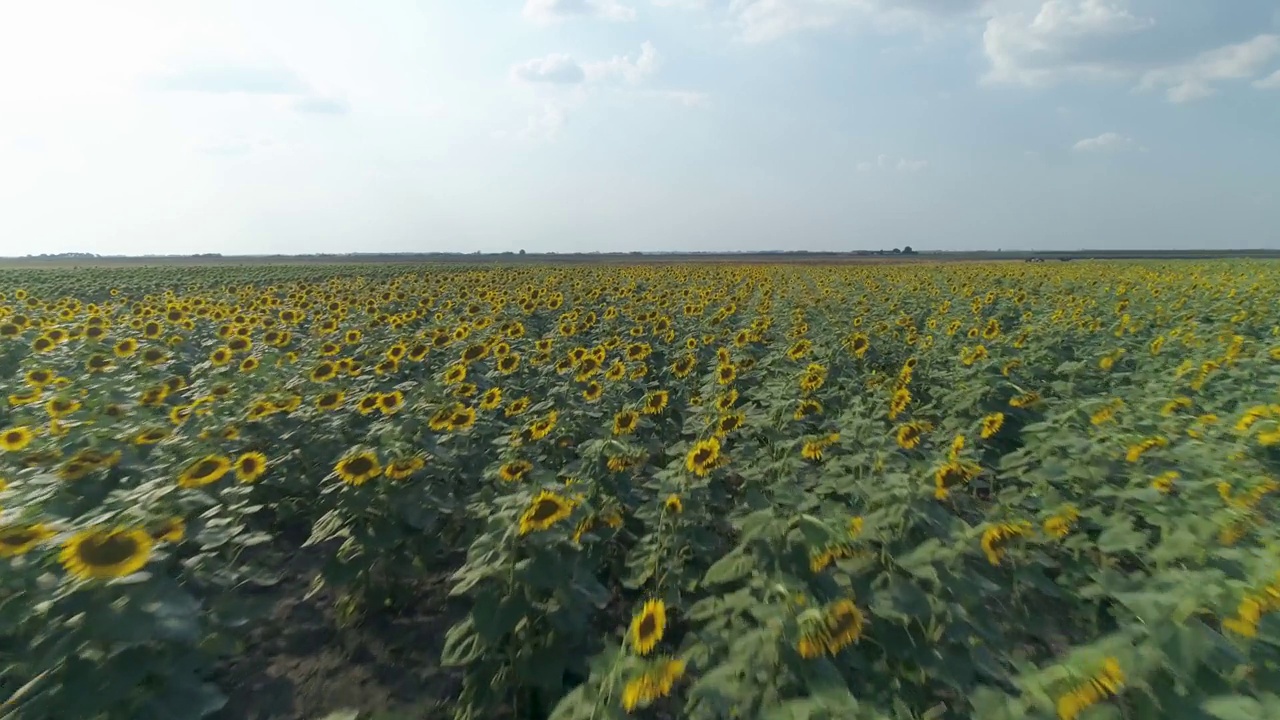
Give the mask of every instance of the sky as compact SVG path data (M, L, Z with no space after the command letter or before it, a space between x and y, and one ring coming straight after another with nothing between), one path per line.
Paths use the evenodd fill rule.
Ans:
M76 252L107 254L430 252L861 250L911 246L917 250L1015 249L1280 248L1280 6L1272 0L292 0L43 1L0 4L0 255Z

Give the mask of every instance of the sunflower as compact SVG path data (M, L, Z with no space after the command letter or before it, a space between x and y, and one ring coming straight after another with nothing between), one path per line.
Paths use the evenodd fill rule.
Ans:
M0 527L0 557L10 557L25 554L42 542L56 535L53 530L42 524L36 524Z
M981 547L991 565L999 565L1005 555L1005 545L1012 539L1028 535L1031 529L1031 523L1024 521L1014 523L1002 523L988 526L984 531L981 538Z
M404 396L401 391L396 390L389 393L383 393L378 396L378 408L383 415L391 415L396 413L403 407L404 401Z
M998 433L1003 425L1005 417L1002 412L996 411L985 416L982 420L981 424L980 437L983 439L989 439Z
M131 356L138 350L138 341L132 338L126 338L116 343L113 348L113 352L117 357L124 358Z
M742 427L745 422L745 415L741 412L723 414L718 420L716 424L715 435L722 437Z
M852 600L845 599L837 601L827 608L824 620L827 626L826 636L828 644L828 652L834 654L847 646L857 642L861 638L866 620L865 615Z
M239 366L239 370L246 373L256 370L260 365L260 360L255 356L249 356L242 360Z
M677 682L683 677L686 667L684 660L666 658L652 664L638 676L628 681L624 686L621 700L624 710L629 713L639 707L644 707L659 699L669 695Z
M662 599L652 599L645 602L640 610L633 618L629 626L628 635L629 643L636 654L643 656L649 654L661 640L665 632L667 618L665 604Z
M7 429L0 433L0 450L8 452L15 452L20 451L29 445L34 436L34 432L27 426L15 426Z
M82 580L104 580L128 576L144 568L152 554L153 538L142 528L134 528L97 526L77 533L65 542L59 556L59 560L68 573Z
M530 398L526 397L522 397L509 402L503 413L507 417L513 417L525 413L532 403Z
M911 422L899 426L896 431L895 438L898 445L905 450L912 450L919 446L923 435L926 430L925 425L920 422Z
M675 360L671 366L671 372L677 378L682 379L688 376L696 366L696 359L691 355L683 355Z
M585 400L592 403L600 399L603 393L603 385L598 381L593 380L587 384L586 388L582 391L582 395Z
M513 373L519 367L520 357L518 353L511 353L502 356L498 359L496 367L500 373L505 375Z
M317 409L323 411L330 411L337 408L343 403L345 396L344 392L338 391L326 393L318 397L315 404Z
M615 382L625 377L627 370L625 363L617 359L609 368L604 375L607 380Z
M378 409L380 398L377 393L370 393L363 396L357 404L356 409L362 415L368 415Z
M798 403L793 415L794 420L802 420L812 415L821 413L823 409L821 403L813 399L801 399Z
M893 420L907 409L912 399L911 391L904 387L896 390L891 399L889 411L889 419Z
M476 413L475 409L465 405L457 404L449 416L448 421L448 430L453 431L459 431L468 429L474 425L476 417Z
M445 372L443 378L446 385L454 385L463 382L467 376L467 370L466 366L456 364L449 367Z
M629 410L623 410L615 415L613 425L613 435L625 435L630 434L636 430L639 420L639 416L635 411Z
M499 478L505 482L516 482L524 479L532 469L533 464L526 460L515 460L503 464L499 470Z
M42 387L52 382L55 376L52 370L46 369L35 369L26 373L24 377L26 383L34 387Z
M232 351L226 347L219 347L210 354L210 362L216 367L224 366L230 362L233 356Z
M385 470L385 475L392 480L400 480L408 478L425 467L426 463L425 457L417 456L413 456L408 458L403 458L397 459L388 464Z
M539 440L544 438L552 432L556 426L558 421L558 412L553 410L548 413L545 417L534 422L529 429L529 435L532 440Z
M721 444L717 438L712 437L695 443L688 452L686 458L686 468L698 477L705 477L718 463L720 459Z
M812 347L812 342L806 338L798 340L787 350L786 355L790 360L797 361L801 360L808 354Z
M501 404L502 398L502 389L498 387L492 387L483 394L479 403L480 408L486 410L492 410L496 408Z
M142 356L143 362L148 365L157 365L163 362L168 358L168 354L162 349L152 347L143 351Z
M716 402L717 409L722 413L727 413L734 407L739 397L739 394L736 388L731 388L725 393L717 397Z
M718 364L716 371L716 379L719 384L723 385L727 385L733 382L737 376L737 369L731 364Z
M336 463L334 471L340 480L348 485L359 486L380 475L382 470L376 455L370 451L353 451L345 455Z
M162 522L153 529L150 533L153 540L157 542L163 542L174 543L179 542L185 537L186 529L186 525L184 520L178 517L172 517Z
M664 502L664 510L670 513L677 514L682 513L684 508L681 498L675 494L670 494Z
M178 478L178 486L185 488L193 488L205 486L217 481L227 474L232 468L232 461L223 455L209 455L184 468Z
M94 373L98 373L110 370L113 366L111 359L104 355L96 354L87 359L85 366L87 372Z
M334 378L337 373L337 367L335 363L326 360L319 363L310 371L309 376L310 380L317 382L325 382Z
M654 415L659 414L664 411L669 402L669 392L666 390L655 390L646 394L642 402L642 413L649 415Z
M240 483L251 483L257 480L266 472L268 463L265 455L260 452L249 452L239 455L234 464L235 473Z
M519 535L523 536L533 532L546 530L556 523L569 517L572 513L574 505L572 501L558 494L544 490L534 497L521 516L519 523Z

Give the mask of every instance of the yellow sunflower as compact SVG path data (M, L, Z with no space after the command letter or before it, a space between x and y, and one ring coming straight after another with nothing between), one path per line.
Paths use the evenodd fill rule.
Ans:
M635 653L642 656L647 655L654 649L661 640L665 632L667 619L665 603L660 599L652 599L645 602L641 609L633 618L629 626L628 635L629 643Z
M721 445L717 438L712 437L695 443L688 452L686 458L686 468L694 474L700 477L705 477L719 462L721 455Z
M533 464L526 460L515 460L503 464L499 470L499 478L505 482L514 482L523 480L532 469Z
M76 533L65 542L59 556L59 560L68 573L82 580L106 580L130 575L144 568L152 554L153 538L142 528L109 527L99 526Z
M236 460L234 466L236 476L240 483L251 483L257 480L266 472L268 464L266 456L260 452L248 452L240 455Z
M657 390L647 393L643 401L642 412L648 415L653 415L661 413L667 407L669 400L669 392L666 390Z
M376 477L382 473L382 468L376 455L371 451L354 451L347 454L336 463L334 471L340 480L348 485L359 486Z
M498 407L502 401L502 389L498 387L493 387L486 391L482 396L479 403L480 408L486 410L492 410Z
M633 433L638 425L639 419L639 415L635 412L631 410L623 410L615 415L612 430L614 435L625 435Z
M980 434L981 439L989 439L998 433L1003 425L1005 417L1002 412L997 411L986 415L982 420Z
M397 459L388 464L385 470L385 474L389 479L396 480L400 480L408 478L425 467L426 463L425 457L417 456L413 456L408 458L403 458Z
M36 524L9 526L0 527L0 557L10 557L25 554L42 542L55 535L53 530L42 524Z
M157 542L177 543L184 539L186 532L186 523L182 518L176 517L171 517L158 524L150 533L153 540Z
M29 445L34 436L34 432L27 426L15 426L7 429L0 433L0 450L8 452L15 452L20 451Z
M378 396L378 409L385 415L391 415L396 413L403 407L404 401L404 396L401 391L396 390L389 393L383 393Z
M543 531L555 524L569 517L572 513L574 505L572 501L558 494L544 490L534 497L523 513L519 522L519 535L523 536L533 532Z
M209 455L184 468L178 478L178 486L185 488L193 488L206 486L217 481L227 474L232 469L232 463L229 458L219 455Z

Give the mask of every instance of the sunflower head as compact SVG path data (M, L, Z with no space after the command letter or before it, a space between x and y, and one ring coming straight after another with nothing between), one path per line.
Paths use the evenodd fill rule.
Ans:
M95 527L77 533L65 543L58 558L69 574L83 580L106 580L130 575L144 568L150 558L154 539L142 528L110 527Z
M667 621L667 616L665 604L661 599L652 599L645 602L638 613L633 616L628 633L629 644L635 653L642 656L650 654L661 640L665 632Z

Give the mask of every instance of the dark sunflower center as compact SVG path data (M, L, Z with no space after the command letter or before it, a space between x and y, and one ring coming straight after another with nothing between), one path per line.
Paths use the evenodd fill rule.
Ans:
M536 521L544 521L554 516L560 509L560 504L554 499L547 498L537 501L531 514L531 518Z
M385 407L392 407L396 406L399 402L399 398L393 395L385 396L380 398L380 404Z
M708 463L712 456L712 450L705 448L697 450L694 456L694 465L704 465Z
M195 478L203 478L211 476L218 472L221 468L221 463L212 459L206 459L201 461L191 469L190 475Z
M17 431L9 431L4 434L4 442L11 444L15 444L22 441L25 437L24 433Z
M367 409L374 407L378 401L376 398L366 398L361 401L361 407Z
M366 474L372 470L373 465L373 461L364 455L349 459L344 465L344 469L351 475L360 476Z
M657 626L656 616L652 613L646 613L642 618L638 628L638 635L642 638L648 638L656 632Z
M33 529L22 529L10 530L0 533L0 545L18 547L34 541L39 538L39 533Z
M257 460L253 458L243 458L240 463L240 469L242 473L249 474L255 473L258 468Z
M129 535L121 533L97 533L82 541L77 547L76 552L78 558L86 565L93 567L105 567L119 564L133 557L140 549L137 539Z

